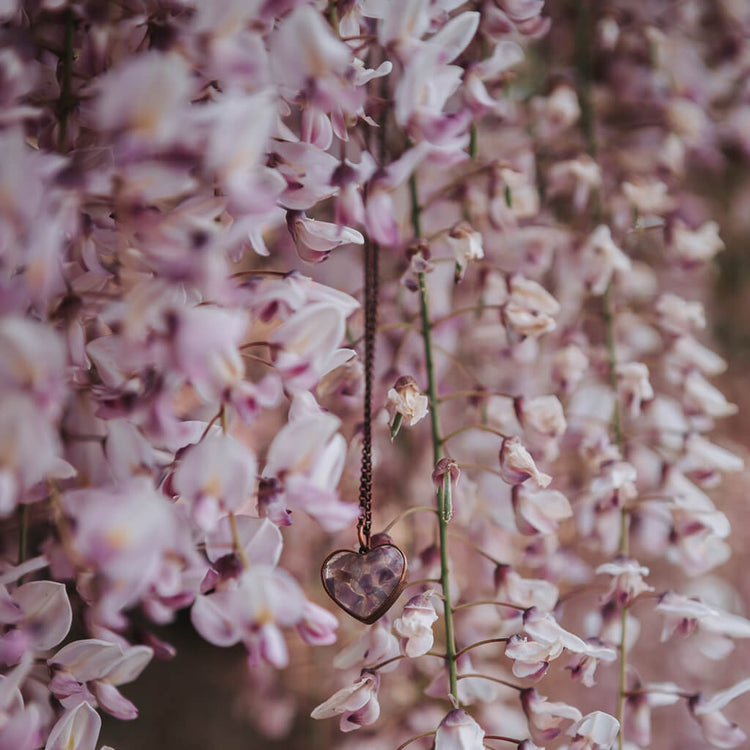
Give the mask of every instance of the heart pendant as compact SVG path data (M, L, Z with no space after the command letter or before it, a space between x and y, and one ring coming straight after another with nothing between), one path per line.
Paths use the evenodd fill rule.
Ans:
M321 570L322 583L326 592L335 603L351 616L364 623L371 624L384 615L396 600L406 584L407 563L404 553L393 544L384 544L360 553L347 550L339 550L330 554L323 563Z

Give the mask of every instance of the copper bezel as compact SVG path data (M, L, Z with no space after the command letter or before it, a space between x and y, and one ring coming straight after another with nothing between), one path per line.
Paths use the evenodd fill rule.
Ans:
M324 576L324 571L330 559L342 553L354 555L366 556L373 548L364 553L348 549L339 549L332 552L326 557L321 566L320 572L322 587L331 600L344 612L355 619L366 624L372 624L382 617L393 605L400 595L407 584L406 580L408 564L406 556L402 550L395 544L379 545L397 549L403 560L403 567L401 575L393 590L374 613L367 617L361 617L352 612L341 603L328 588Z

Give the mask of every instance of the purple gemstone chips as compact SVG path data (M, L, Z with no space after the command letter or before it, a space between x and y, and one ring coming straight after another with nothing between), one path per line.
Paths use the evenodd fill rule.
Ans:
M324 561L321 572L323 586L327 593L336 604L353 617L368 624L376 621L392 606L405 584L407 565L403 552L394 545L387 544L375 547L364 553L342 550L335 551Z

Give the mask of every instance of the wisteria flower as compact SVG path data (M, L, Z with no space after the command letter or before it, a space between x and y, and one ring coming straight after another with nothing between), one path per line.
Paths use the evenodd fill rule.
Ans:
M38 741L44 719L42 710L28 695L25 702L20 689L29 676L33 660L31 652L26 652L19 664L0 678L0 724L2 724L2 737L0 745L8 750L34 750L39 746Z
M517 527L520 533L530 536L538 534L555 534L561 522L573 515L570 503L563 493L556 490L527 488L525 484L513 486L512 497L512 504Z
M287 223L301 259L311 262L321 262L325 260L333 249L346 244L364 244L364 238L359 231L349 228L308 218L300 212L291 212L287 212Z
M257 462L250 450L230 436L226 435L208 436L197 444L189 447L181 457L173 478L173 486L184 502L190 506L193 517L198 525L206 531L212 531L222 513L236 511L249 497L254 485L257 472Z
M392 671L397 668L396 659L400 652L399 641L389 628L381 623L377 623L364 631L359 638L343 648L333 659L333 666L338 669L347 669L353 667L364 669L392 660L394 661L379 668L378 672L385 672Z
M614 242L610 228L605 225L600 225L593 232L581 250L582 259L586 269L586 280L593 294L600 295L605 292L614 274L630 271L631 265L630 260Z
M461 709L454 709L445 716L438 727L435 736L435 750L481 750L484 746L485 732L470 715Z
M549 485L552 478L538 469L530 453L523 445L518 437L511 437L503 440L499 455L501 476L508 484L519 485L529 479L533 479L534 483L543 488Z
M100 126L108 130L126 129L129 135L156 145L164 145L176 137L180 131L192 89L188 63L182 56L152 51L127 61L100 80L100 95L97 100L96 116ZM129 97L120 96L123 90L131 92Z
M561 702L549 702L547 698L538 694L534 688L522 690L520 698L522 707L528 719L533 739L537 742L545 742L558 736L563 731L565 721L577 721L582 718L582 714L577 708Z
M117 690L117 686L134 681L148 664L153 656L153 650L146 646L131 646L125 649L119 644L97 639L90 639L68 643L47 662L53 670L53 678L49 689L68 710L80 704L99 706L118 719L134 719L138 712L136 707Z
M551 611L557 603L559 591L556 585L546 579L525 579L509 565L501 565L496 568L494 579L497 589L497 599L516 605L521 611L534 607L540 611Z
M319 381L321 377L350 359L353 352L340 346L345 330L345 319L339 306L322 301L316 304L311 304L293 314L274 330L270 340L276 350L275 364L282 377L286 388L295 392L303 392Z
M712 746L722 748L732 748L740 746L746 739L746 735L736 723L730 721L721 713L721 709L736 697L750 690L750 679L746 679L731 687L716 694L711 698L706 698L701 695L691 698L688 704L691 715L697 720L704 737Z
M575 345L571 344L557 351L554 356L554 361L551 375L564 394L571 393L581 381L588 370L589 364L589 359L582 349Z
M655 590L643 581L643 577L649 575L649 568L640 565L636 560L619 558L613 562L602 564L596 570L597 574L605 573L613 576L613 580L607 593L601 597L601 602L605 604L611 601L616 601L619 606L624 607L628 606L642 593Z
M565 432L567 425L562 405L557 397L553 395L548 395L530 398L520 397L516 399L514 404L518 419L523 429L532 435L537 435L542 438L553 439L560 438Z
M244 515L237 515L233 519L224 515L218 522L215 528L205 536L205 549L208 559L213 563L218 563L227 556L240 555L251 565L276 565L281 555L283 543L281 534L277 526L267 519L256 518Z
M689 301L675 294L667 292L661 295L656 303L655 309L659 317L659 323L669 333L677 335L690 332L696 329L703 329L706 325L705 309L699 301Z
M121 624L124 610L140 599L162 591L169 596L186 592L188 600L179 602L182 607L191 600L193 591L185 591L178 575L177 581L171 577L173 561L177 571L187 570L195 564L195 551L191 552L188 530L172 505L164 502L164 496L157 492L148 478L140 477L108 487L67 491L62 498L66 511L78 518L73 537L75 548L85 563L97 566L102 584L97 590L97 617L110 626Z
M652 683L642 686L638 683L636 688L626 699L625 727L627 736L631 737L638 745L647 746L652 743L651 720L651 708L672 705L680 700L680 688L673 683Z
M413 426L427 415L429 407L428 397L422 394L414 378L410 376L401 376L387 393L387 407L392 421L397 413L407 420L408 426Z
M654 392L649 380L649 372L647 366L639 362L633 362L617 366L618 392L626 407L627 412L631 418L636 418L640 415L643 402L654 398Z
M567 732L573 739L568 750L609 750L613 745L618 735L620 727L619 722L612 716L600 711L595 711L585 716L571 726Z
M550 186L550 194L572 193L572 202L576 211L582 211L588 203L591 193L599 188L601 181L601 171L599 166L589 155L583 155L571 160L559 161L552 166L549 172Z
M407 657L413 658L428 652L433 644L434 638L431 625L439 618L432 603L433 593L429 591L413 596L405 605L401 616L394 621L393 626L394 630L402 638L402 648Z
M44 651L58 645L67 635L72 623L72 610L67 592L64 584L51 581L42 580L28 582L10 591L0 584L0 623L9 628L0 638L0 661L6 664L17 664L25 652Z
M361 678L352 685L341 689L326 701L315 708L310 715L314 719L325 719L340 715L340 729L345 732L352 731L371 724L377 720L380 714L380 706L378 700L378 694L380 679L376 673L365 672Z
M197 596L191 610L191 621L203 638L217 646L226 647L242 642L247 648L250 665L258 665L263 659L279 669L288 664L288 650L280 628L297 625L303 619L305 608L305 598L299 586L288 572L266 565L255 565L242 572L238 578L229 581L227 585L207 594Z
M506 654L514 660L513 672L516 676L538 679L545 674L551 661L559 657L565 649L577 654L589 655L610 660L615 657L614 651L589 644L560 626L552 615L532 608L524 613L523 621L524 633L512 635L506 646Z
M101 718L91 705L84 701L71 710L64 713L51 730L44 750L67 750L72 747L82 750L95 750L101 726Z
M520 634L514 634L508 640L504 654L514 661L512 669L514 675L521 678L526 678L536 681L545 675L549 667L549 663L560 656L563 650L562 642L556 640L540 642Z
M580 680L585 687L592 687L596 684L595 673L600 661L611 662L617 658L615 651L598 638L589 638L585 640L587 648L586 652L574 654L566 667L573 680Z
M456 262L456 279L461 280L469 263L473 260L482 259L484 254L481 234L475 230L467 222L461 222L453 227L446 238Z
M340 421L332 415L319 411L316 404L310 413L290 414L291 419L279 432L270 446L266 465L263 473L266 478L276 477L279 481L286 504L293 508L300 508L318 520L323 527L331 531L342 529L354 521L359 515L358 505L340 501L336 487L343 471L346 449L344 437L336 433ZM305 400L299 399L294 402L299 405Z
M325 609L308 601L304 603L301 620L297 625L297 630L301 638L310 645L329 645L337 641L336 631L339 625L337 618Z
M724 248L724 243L719 236L717 223L713 221L708 221L693 231L682 222L677 222L672 229L671 250L679 259L688 264L700 263L708 261Z
M536 338L555 329L556 325L555 318L561 309L558 301L537 282L518 276L513 276L509 281L509 298L502 311L503 321L513 336L522 339L528 336Z
M113 3L0 0L0 667L0 750L96 750L102 713L133 719L138 709L118 691L152 659L176 656L160 632L188 609L196 633L217 647L238 647L251 674L238 699L261 733L283 742L300 706L318 704L321 680L298 680L308 650L335 642L341 616L322 603L314 575L327 550L356 543L356 533L403 547L416 595L367 628L341 619L348 646L315 664L354 671L312 715L339 716L345 731L376 723L380 680L388 694L387 720L342 742L346 750L434 744L438 750L479 750L490 736L530 750L540 742L573 750L670 745L668 722L650 724L652 708L686 700L692 720L679 729L684 745L746 745L745 731L722 714L729 701L749 689L747 679L711 697L704 659L724 659L750 631L736 587L722 584L743 566L717 568L730 558L744 462L721 420L736 413L736 372L712 339L742 340L743 317L732 304L746 280L737 259L747 221L749 13L743 2L591 2L587 13L545 12L545 0L412 0L152 2ZM688 635L690 691L676 686L682 665L648 641L658 637L638 599L653 598L664 638ZM531 681L506 692L514 677L539 681L564 652L570 679L561 702ZM373 372L364 373L362 304L376 289L378 328ZM379 247L377 285L362 267L364 243ZM618 650L627 655L627 685L615 679ZM372 426L372 468L359 453ZM620 702L627 727L601 711ZM696 578L680 595L669 590L684 576ZM432 421L394 440L400 425ZM618 553L649 554L648 568Z
M741 616L707 604L697 599L684 596L669 590L660 597L656 610L664 615L661 640L665 641L676 633L685 637L697 631L697 644L702 653L711 658L721 659L734 648L733 639L750 638L750 620Z

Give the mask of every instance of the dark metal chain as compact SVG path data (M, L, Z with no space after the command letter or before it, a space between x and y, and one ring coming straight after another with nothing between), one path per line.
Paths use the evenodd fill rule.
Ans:
M378 306L378 245L367 241L364 251L365 286L364 291L364 373L365 381L363 419L363 437L359 499L361 511L357 527L361 552L369 551L372 519L372 395L375 341Z

